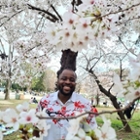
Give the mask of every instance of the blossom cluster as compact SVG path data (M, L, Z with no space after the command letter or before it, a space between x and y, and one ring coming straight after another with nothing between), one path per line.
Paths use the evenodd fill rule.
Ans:
M86 120L87 115L84 115L82 116L72 120L70 120L70 127L68 129L68 133L66 137L66 140L84 140L82 139L87 140L117 140L117 138L115 130L112 128L110 120L107 120L104 115L101 116L104 123L103 123L102 127L98 127L93 130L92 130L88 124L85 120ZM79 114L78 112L77 115ZM83 127L80 127L81 126Z
M36 110L34 109L30 109L29 107L29 103L27 102L23 102L23 104L20 104L16 106L16 109L10 108L8 108L4 111L0 111L0 124L2 124L6 126L7 127L12 127L14 132L19 130L21 133L21 135L17 136L19 140L20 139L31 140L35 139L37 140L39 136L40 140L41 139L40 137L46 136L49 128L51 127L45 123L47 121L39 119L36 115ZM0 140L3 140L3 134L1 129L0 132Z
M136 22L134 23L135 20L139 20L139 6L140 4L138 0L134 0L134 3L130 0L122 1L112 0L114 1L108 0L83 0L83 3L76 7L78 12L74 12L72 8L70 8L67 12L66 11L62 17L62 22L58 23L50 23L48 26L46 33L46 38L49 42L49 44L53 45L57 49L61 50L70 48L70 49L74 51L78 51L89 46L89 45L93 47L98 41L102 41L104 40L112 37L112 35L116 36L117 35L122 34L125 29L126 29L128 24L134 25L131 27L133 31L139 32L138 28L136 27L139 27Z
M14 131L18 131L18 129L21 133L21 135L17 135L18 139L33 140L39 140L43 139L43 136L47 136L49 128L51 127L50 125L46 123L46 121L45 117L47 116L49 117L45 110L38 112L37 113L35 109L30 109L29 107L29 103L25 102L22 103L24 104L21 104L17 105L16 110L14 109L9 108L4 111L0 111L0 124L4 124L7 127L12 127ZM86 120L86 119L88 116L88 114L85 115L82 115L73 119L70 119L69 122L70 126L68 128L67 127L68 133L66 136L65 140L79 140L83 139L88 140L99 140L97 139L104 140L116 140L116 134L115 130L111 127L111 122L108 120L103 116L102 117L104 123L102 127L94 128L96 129L92 130ZM1 130L0 131L0 140L3 140L3 134ZM77 116L83 113L84 114L84 112L76 112L76 116Z
M139 59L140 55L139 55L135 58L131 58L131 56L129 60L130 64L130 68L127 74L127 78L126 76L125 79L120 79L120 76L118 74L114 74L113 80L114 84L114 87L113 88L115 92L117 97L122 97L127 101L133 102L136 99L140 98L140 72L139 74L140 68L140 63Z

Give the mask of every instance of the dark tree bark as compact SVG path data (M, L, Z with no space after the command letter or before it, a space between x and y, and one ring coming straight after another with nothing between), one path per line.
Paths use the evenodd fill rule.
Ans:
M94 78L101 92L103 93L110 99L112 103L115 108L116 109L120 109L120 107L117 101L117 100L116 96L112 95L109 89L108 91L104 88L103 87L97 77L92 69L87 69L87 70ZM126 132L132 132L132 131L124 115L123 111L118 111L118 114L121 120Z
M11 82L9 78L8 80L7 78L6 83L5 96L5 100L11 99L10 98L10 92Z
M100 102L100 98L99 98L100 95L99 95L99 93L96 94L96 102L97 102L97 107L99 105L99 102ZM98 91L97 91L98 92Z
M118 114L122 122L126 132L132 132L132 131L125 117L123 112L121 111L119 111ZM110 95L110 97L109 97L112 102L113 106L117 109L120 109L120 107L115 96Z
M79 52L74 52L69 49L65 50L62 50L62 54L60 62L61 66L59 71L57 73L57 79L59 75L64 69L70 69L74 71L76 71L76 60L78 53Z

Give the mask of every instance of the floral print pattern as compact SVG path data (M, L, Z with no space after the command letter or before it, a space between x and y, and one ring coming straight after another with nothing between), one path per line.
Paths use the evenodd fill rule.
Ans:
M48 111L52 113L54 117L71 117L76 115L74 114L78 111L79 112L89 111L92 111L92 106L91 108L90 102L81 95L77 93L74 92L72 95L72 97L64 104L59 100L58 96L58 92L55 92L43 97L40 101L37 108L37 111L41 111L45 108ZM53 120L46 120L46 123L50 123L51 125L51 127L48 136L43 139L44 140L56 140L65 138L67 131L66 127L70 126L67 119L61 120L55 119L51 119ZM92 128L94 128L97 126L95 118L93 115L89 115L88 119L87 117L87 122L89 123ZM47 112L46 115L47 117Z

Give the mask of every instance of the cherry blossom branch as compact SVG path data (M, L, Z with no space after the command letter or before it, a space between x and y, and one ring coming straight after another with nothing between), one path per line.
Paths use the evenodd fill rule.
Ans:
M24 11L22 10L14 14L10 17L4 22L1 24L0 23L0 27L4 25L6 22L10 21L13 17L22 12Z
M73 13L74 11L75 7L74 9L75 5L75 0L72 0L71 5L72 3L72 9Z
M52 4L50 5L51 7L57 15L59 17L60 21L63 21L60 15L56 10L54 6Z
M29 4L27 4L29 8L30 9L42 12L50 16L51 17L48 17L46 18L53 22L55 22L59 20L55 15L47 11L36 7Z
M137 102L136 107L133 109L133 113L131 115L132 117L134 113L139 102L138 102ZM125 124L124 127L119 130L120 131L124 129L126 126L127 128L127 124ZM132 102L131 106L133 104ZM138 100L139 101L140 97ZM122 120L125 121L127 120ZM135 120L138 121L140 120ZM126 107L126 109L127 109L127 108ZM129 122L129 121L128 120L128 122Z
M134 56L137 56L135 53L130 51L122 40L120 36L118 38L119 40L128 52L132 53Z
M89 111L82 113L80 115L69 117L48 117L38 116L38 115L36 116L40 119L50 119L63 120L67 118L67 120L74 119L78 118L79 117L83 116L87 114L92 114L98 116L104 114L111 114L126 110L128 108L137 100L140 99L140 96L138 97L131 102L125 107L121 109L117 109L112 111L104 111L97 113Z
M140 17L140 16L136 17L133 17L129 19L122 21L124 22L117 23L118 26L123 24L127 24L128 21L138 20Z
M4 44L3 44L1 39L0 38L0 43L4 53L5 53ZM2 50L0 50L1 52L2 54Z
M102 15L94 15L96 18L92 20L92 23L97 20L102 19L104 17L106 17L110 15L116 14L127 11L131 9L140 5L140 3L133 5L129 7L118 11L112 12L109 13L101 16ZM138 18L139 18L139 17L138 16Z
M127 11L131 9L140 5L140 3L136 4L135 4L129 7L118 11L112 12L109 13L102 16L103 17L105 17L113 14L117 14L118 13Z
M82 2L81 0L77 0L76 2L76 0L72 0L71 5L72 3L72 11L73 13L78 10L76 8L77 5L78 6L83 3ZM76 5L76 6L75 6L75 5Z

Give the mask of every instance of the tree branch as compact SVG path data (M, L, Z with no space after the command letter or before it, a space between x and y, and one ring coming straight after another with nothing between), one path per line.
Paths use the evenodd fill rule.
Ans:
M89 111L82 113L80 115L68 117L48 117L38 116L38 115L36 116L40 119L55 119L62 120L67 119L68 120L75 119L79 117L83 116L87 114L92 114L98 116L104 114L111 114L124 111L125 110L131 106L134 102L140 99L140 96L138 97L131 102L125 107L123 108L110 111L102 111L98 113L93 112Z
M57 15L59 17L60 21L63 21L60 15L56 10L54 6L52 4L50 5L51 7Z
M47 11L36 7L29 4L27 4L29 8L30 9L34 10L47 14L49 17L46 18L50 20L53 22L55 22L59 20L55 15Z
M4 22L1 24L0 23L0 27L4 25L5 23L9 21L15 16L23 11L23 10L20 11L14 14L10 17Z

